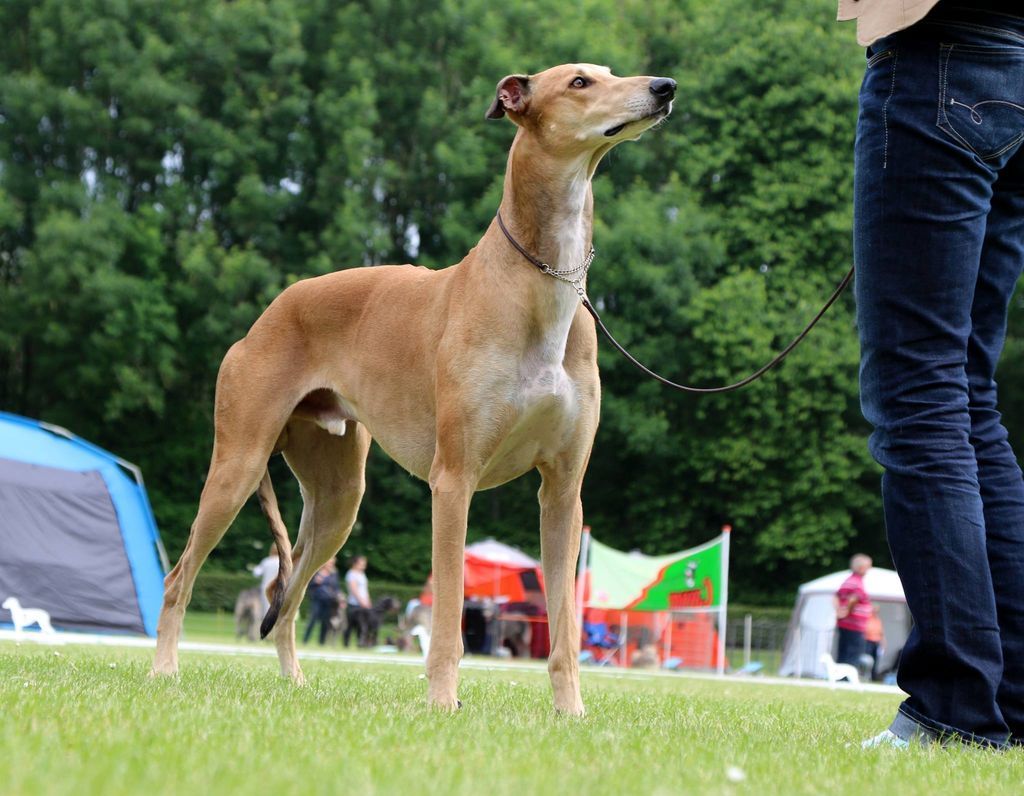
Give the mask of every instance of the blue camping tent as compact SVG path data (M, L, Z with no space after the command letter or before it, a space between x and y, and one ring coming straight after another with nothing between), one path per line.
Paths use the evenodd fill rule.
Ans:
M154 637L162 601L163 578L168 566L139 468L57 426L0 411L0 600L16 596L24 607L47 609L56 628L147 633ZM0 610L0 622L10 622L9 612Z

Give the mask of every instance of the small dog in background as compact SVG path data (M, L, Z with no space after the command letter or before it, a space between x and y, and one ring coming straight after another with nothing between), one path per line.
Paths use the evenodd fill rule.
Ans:
M250 641L254 642L259 640L259 628L263 612L259 587L253 587L241 591L238 595L234 609L234 618L236 639L246 638Z
M390 595L379 598L370 609L349 606L345 606L343 611L346 615L349 626L345 633L345 646L348 646L350 635L355 635L357 646L363 648L376 646L378 642L378 634L385 617L396 614L402 608L398 599Z
M35 608L23 608L18 599L12 596L7 598L1 606L10 611L15 629L15 633L20 635L26 627L36 624L42 633L51 634L55 632L51 624L49 613L43 609Z
M361 646L369 647L378 645L378 633L383 622L386 617L397 614L401 607L399 600L393 596L388 595L378 599L371 610L367 613L365 631L360 635Z

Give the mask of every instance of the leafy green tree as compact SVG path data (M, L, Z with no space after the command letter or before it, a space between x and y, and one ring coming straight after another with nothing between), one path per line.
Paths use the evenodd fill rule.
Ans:
M284 286L306 276L386 262L415 261L438 268L455 262L474 244L497 208L512 125L483 120L498 78L571 60L609 64L619 74L670 75L680 81L675 112L665 125L608 156L595 183L597 260L588 287L610 327L642 360L669 377L702 385L732 381L760 365L800 329L849 266L852 148L860 54L827 1L581 0L570 5L544 0L502 5L473 0L333 2L329 0L170 0L157 4L126 0L7 0L0 11L0 271L0 407L65 425L142 465L165 542L174 557L185 542L211 451L213 387L222 355ZM859 547L885 559L875 467L868 458L857 398L852 300L845 298L787 361L759 384L729 396L679 396L646 379L602 342L603 415L584 495L587 520L598 537L619 547L664 552L702 541L727 522L735 525L734 589L751 597L778 595ZM410 582L429 571L429 497L425 487L373 449L368 492L351 544L369 555L375 575ZM470 539L493 535L538 553L535 474L477 496L471 509ZM213 555L215 565L234 569L256 560L269 541L261 516L249 507ZM281 460L271 462L286 521L295 530L300 498ZM1011 337L1001 378L1013 385L1021 370L1020 341ZM1011 407L1007 418L1018 426L1024 415Z

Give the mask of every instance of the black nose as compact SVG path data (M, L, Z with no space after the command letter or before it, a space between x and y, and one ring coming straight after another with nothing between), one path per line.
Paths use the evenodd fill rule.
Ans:
M649 88L650 92L660 99L671 99L674 95L677 85L675 80L668 78L656 78L651 81Z

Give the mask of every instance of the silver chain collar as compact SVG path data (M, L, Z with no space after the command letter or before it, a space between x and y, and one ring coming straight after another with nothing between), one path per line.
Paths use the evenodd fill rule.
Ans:
M496 216L499 227L511 245L526 259L543 273L571 285L575 290L582 301L587 302L586 292L584 286L588 272L596 253L592 245L588 254L580 265L565 269L557 269L533 256L524 248L517 241L506 227L499 211Z
M589 269L596 255L596 250L592 247L582 263L574 267L566 269L556 269L541 261L541 268L542 272L559 280L570 284L576 291L580 297L584 298L586 294L583 286L586 280Z

